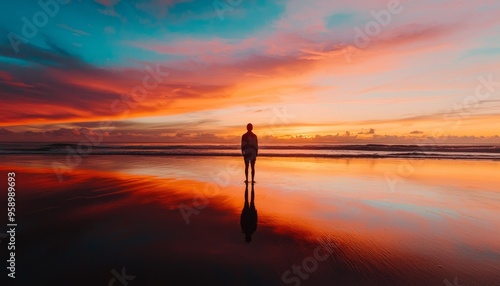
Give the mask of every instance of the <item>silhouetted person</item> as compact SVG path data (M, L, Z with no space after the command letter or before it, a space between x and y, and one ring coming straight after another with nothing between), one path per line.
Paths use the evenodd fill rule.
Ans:
M245 171L246 183L248 183L248 171L249 163L251 163L252 173L252 183L254 183L255 171L255 166L256 158L258 154L258 141L257 136L252 132L253 126L250 122L247 125L247 133L242 135L241 147L242 155L244 156L245 166Z
M245 233L245 242L250 243L252 238L252 234L256 231L257 225L257 210L255 209L254 200L255 195L254 192L254 186L252 183L251 200L249 205L248 198L248 182L245 189L245 201L243 209L241 214L240 221L241 228L243 233Z

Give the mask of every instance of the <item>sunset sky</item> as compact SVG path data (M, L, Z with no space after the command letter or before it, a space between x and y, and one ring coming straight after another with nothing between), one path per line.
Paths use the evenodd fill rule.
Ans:
M87 134L104 134L106 142L237 142L249 121L254 124L256 133L264 140L355 143L400 143L433 142L429 137L441 137L436 143L500 143L500 2L496 0L461 1L451 0L412 0L309 1L219 0L215 1L167 0L132 1L116 0L78 1L51 0L24 1L1 2L0 35L0 141L75 141Z

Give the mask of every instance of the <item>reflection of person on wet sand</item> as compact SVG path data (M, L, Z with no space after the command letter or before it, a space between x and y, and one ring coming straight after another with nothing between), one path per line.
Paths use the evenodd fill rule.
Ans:
M254 186L252 183L251 200L249 205L248 198L248 184L246 184L245 193L245 200L244 207L241 214L240 221L241 228L243 233L245 233L245 242L250 243L252 238L252 234L256 231L257 225L257 211L254 204Z

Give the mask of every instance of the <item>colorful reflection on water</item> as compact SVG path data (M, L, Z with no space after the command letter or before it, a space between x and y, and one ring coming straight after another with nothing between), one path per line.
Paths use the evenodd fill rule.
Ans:
M29 282L40 281L54 286L79 276L74 285L106 284L111 277L110 270L124 267L136 278L134 285L218 284L223 285L296 285L297 280L305 285L442 285L457 278L463 285L497 285L500 281L500 191L498 184L500 162L491 161L364 159L262 158L257 163L254 206L258 215L257 226L250 243L246 243L240 219L246 207L242 162L230 157L185 157L89 156L74 170L65 174L61 183L55 175L50 163L65 157L23 156L2 156L0 174L14 170L17 174L19 235L19 281ZM314 258L316 249L320 246L328 257L324 262ZM302 269L294 271L294 264Z

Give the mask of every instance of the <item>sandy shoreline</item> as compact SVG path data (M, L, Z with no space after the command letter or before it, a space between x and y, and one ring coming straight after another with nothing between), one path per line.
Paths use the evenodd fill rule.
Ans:
M229 157L190 158L186 157L165 158L130 156L94 156L86 158L60 182L51 167L54 156L1 156L0 173L15 170L18 178L19 249L18 268L31 275L20 274L19 282L45 281L56 284L72 277L82 277L75 285L104 284L112 277L109 271L126 267L128 273L136 276L133 284L144 285L203 283L211 282L224 285L294 285L297 280L306 285L445 285L445 279L452 283L456 276L462 285L496 285L500 280L500 244L498 240L500 225L500 196L494 171L499 169L498 162L470 161L450 165L441 160L399 160L280 158L258 160L255 190L255 206L258 212L258 226L250 244L245 243L240 224L245 189L240 161ZM179 208L182 204L195 211L186 220ZM397 171L414 167L414 172L403 177ZM294 273L293 265L303 267L304 260L306 271Z

